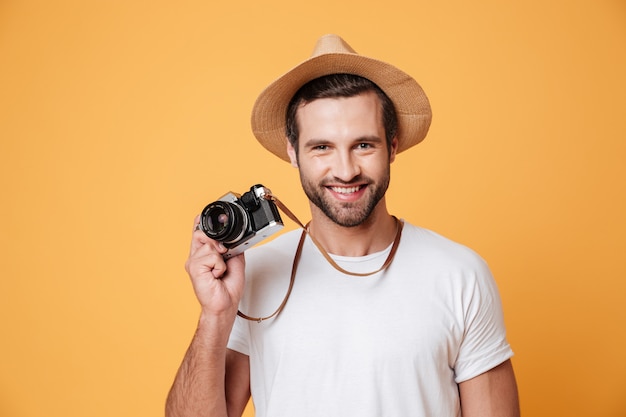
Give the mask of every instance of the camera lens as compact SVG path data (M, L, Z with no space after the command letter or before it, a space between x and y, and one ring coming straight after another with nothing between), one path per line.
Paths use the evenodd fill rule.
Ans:
M209 238L226 243L236 243L244 234L248 225L247 213L239 205L223 201L217 201L208 205L202 212L200 221L202 229Z

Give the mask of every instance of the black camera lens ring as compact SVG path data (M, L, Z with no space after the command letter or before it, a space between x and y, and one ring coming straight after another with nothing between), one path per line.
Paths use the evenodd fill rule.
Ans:
M248 228L248 215L242 207L236 204L225 201L215 201L205 207L200 216L200 229L210 238L225 244L232 244L238 242L243 236ZM217 229L216 225L223 225Z

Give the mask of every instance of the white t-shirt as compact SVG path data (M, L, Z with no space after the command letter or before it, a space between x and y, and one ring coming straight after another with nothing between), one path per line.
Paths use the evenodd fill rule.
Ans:
M427 230L406 223L394 261L386 270L367 277L358 277L342 274L332 267L308 238L304 246L292 294L283 311L275 318L259 323L237 318L228 347L249 356L252 395L257 417L344 417L349 416L370 417L445 417L461 416L457 383L474 377L511 358L512 352L506 340L500 300L495 283L487 266L473 251ZM281 302L287 290L295 251L301 231L297 230L283 235L271 242L246 252L246 290L239 309L247 315L259 317L271 314ZM390 247L384 251L358 258L332 256L340 266L352 272L369 272L380 268L389 253Z

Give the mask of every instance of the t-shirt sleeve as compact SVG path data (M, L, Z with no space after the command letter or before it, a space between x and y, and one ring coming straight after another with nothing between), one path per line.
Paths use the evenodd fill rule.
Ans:
M246 320L241 318L242 317L237 316L231 332L227 346L230 349L249 356L250 352L249 343L249 333L248 324Z
M455 365L455 381L459 383L477 376L493 368L510 358L513 354L510 346L506 339L506 335L501 302L496 284L487 265L482 263L470 279L464 295L464 320L465 330Z

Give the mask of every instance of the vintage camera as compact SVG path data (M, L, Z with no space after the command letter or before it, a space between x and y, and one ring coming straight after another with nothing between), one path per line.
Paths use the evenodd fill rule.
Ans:
M262 185L255 185L242 195L231 192L227 193L218 200L206 206L201 213L199 228L210 238L221 242L229 250L223 255L226 259L241 253L245 250L280 230L284 225L277 207L271 199L271 191Z

